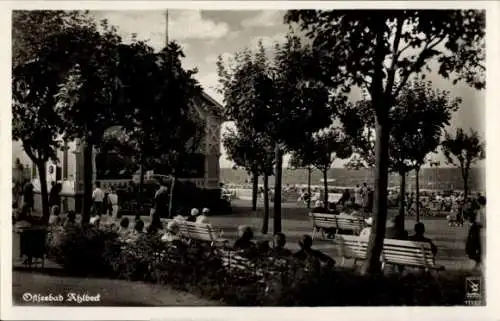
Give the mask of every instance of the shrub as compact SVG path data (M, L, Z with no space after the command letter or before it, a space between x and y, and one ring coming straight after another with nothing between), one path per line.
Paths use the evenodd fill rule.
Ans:
M229 273L224 269L218 251L206 244L194 242L189 246L168 246L161 242L157 236L142 236L134 244L120 244L114 232L79 227L75 228L55 230L49 240L50 255L65 268L68 273L75 275L103 275L135 281L142 281L164 284L205 297L221 301L228 305L237 306L351 306L408 305L463 305L465 293L465 272L444 272L437 278L427 274L408 271L402 274L394 274L374 276L363 276L351 270L326 268L307 266L291 258L284 260L274 260L268 257L257 258L252 261L255 265L253 269L242 272L233 271Z
M67 271L72 274L79 275L110 275L109 265L107 264L108 258L116 256L119 250L119 244L117 240L117 234L110 231L103 231L90 226L84 227L79 226L66 229L60 228L53 231L49 240L49 255Z

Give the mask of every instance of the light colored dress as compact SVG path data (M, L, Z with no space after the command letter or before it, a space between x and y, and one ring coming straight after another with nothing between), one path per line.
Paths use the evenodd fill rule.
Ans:
M355 200L355 204L361 206L363 202L363 200L361 192L361 188L356 188L354 192Z
M361 232L360 233L359 237L365 239L369 239L371 232L371 226L369 226L364 228L363 228Z
M109 202L111 203L112 211L112 217L113 219L117 219L118 209L119 211L118 202L118 196L117 194L113 192L108 195Z

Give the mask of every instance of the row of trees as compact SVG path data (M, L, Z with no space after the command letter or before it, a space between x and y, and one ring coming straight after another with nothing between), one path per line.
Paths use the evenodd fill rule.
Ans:
M134 158L141 171L141 184L144 180L144 172L160 164L174 176L184 157L196 149L199 143L201 123L192 114L191 102L193 97L201 95L201 88L194 78L195 70L186 70L181 67L182 49L172 41L160 52L156 52L145 43L138 41L124 44L115 29L104 20L97 24L87 12L77 11L15 11L13 17L13 138L22 142L24 150L39 170L44 218L49 216L45 166L48 160L57 161L57 150L61 150L64 141L80 139L83 147L84 173L83 222L88 220L91 206L92 180L92 150L113 142L120 152ZM106 130L118 125L113 134Z
M460 99L449 99L449 92L434 90L431 83L425 81L425 74L433 64L442 77L464 82L478 89L484 88L484 47L485 17L484 12L472 10L450 10L442 11L420 10L334 11L292 10L285 15L285 22L302 33L302 38L290 33L285 43L276 45L274 54L270 59L261 44L255 54L246 49L237 54L232 62L225 64L220 57L218 65L221 88L228 118L236 123L237 132L229 133L224 141L233 160L257 177L260 173L267 175L274 164L275 171L274 232L281 232L281 173L283 153L291 152L299 165L318 168L324 173L326 185L326 174L335 158L351 158L356 165L375 166L375 181L373 222L364 273L374 273L380 270L379 259L385 234L387 211L388 172L393 170L401 175L403 194L405 174L412 169L420 170L430 152L435 151L440 142L443 130L449 123L453 112L459 107ZM465 173L474 159L481 158L484 149L479 139L470 152L463 152L464 144L451 142L461 140L471 142L475 134L469 136L459 131L456 138L449 137L442 146L449 161L455 157ZM355 103L350 103L347 97L352 87L359 87L366 97ZM267 206L262 232L267 232ZM401 206L400 216L405 212Z

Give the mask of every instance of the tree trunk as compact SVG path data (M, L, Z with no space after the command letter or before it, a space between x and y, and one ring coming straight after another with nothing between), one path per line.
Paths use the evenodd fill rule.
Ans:
M174 192L176 177L173 173L172 175L172 179L170 189L169 206L168 210L168 214L169 218L172 218L173 216L172 210L173 206L173 202Z
M41 195L42 210L43 220L44 223L48 223L50 214L49 203L48 190L47 181L47 177L45 165L45 162L38 162L37 161L36 166L39 172L40 185Z
M143 157L141 155L141 158L139 168L139 183L138 200L139 202L138 207L139 211L142 211L144 203L144 190L143 192L144 187L144 183L145 177L143 161Z
M275 177L274 205L273 228L274 234L281 232L282 228L281 221L281 202L282 180L282 168L283 154L279 143L277 143L275 147L275 162L276 166Z
M466 168L462 170L463 185L464 193L464 199L467 198L469 192L468 185L468 175L469 170L470 169Z
M310 209L311 207L311 197L312 199L311 192L311 180L312 168L309 166L307 167L308 171L308 176L307 191L308 195L307 204L307 208Z
M376 46L373 59L374 67L374 71L371 84L369 89L372 100L372 110L376 113L375 122L376 139L375 150L375 185L373 205L373 224L371 230L367 252L367 257L362 270L362 274L373 274L380 273L380 256L383 248L383 244L385 236L385 228L387 216L388 165L389 161L388 153L390 130L389 121L389 109L393 103L392 98L392 85L384 91L383 81L384 77L383 65L386 52L384 35L386 26L386 22L380 16L376 15L373 22L376 35Z
M255 170L252 174L253 175L252 198L252 211L254 211L254 213L257 209L258 189L258 179L259 177L257 172Z
M416 168L415 170L415 174L416 194L416 221L419 222L420 222L420 207L419 188L419 168Z
M367 258L363 267L362 274L375 274L380 272L380 257L383 246L383 242L385 237L387 213L387 197L388 175L388 154L389 128L386 119L380 120L378 116L376 119L376 135L375 154L376 158L375 171L375 185L373 207L373 222L367 250ZM381 108L387 108L382 101L382 104L374 105Z
M325 169L321 172L323 172L324 188L324 192L323 207L326 209L328 209L328 183L327 179L328 169Z
M89 222L92 205L92 192L93 184L92 180L93 172L92 160L93 152L93 145L89 141L87 136L83 145L83 151L84 173L83 182L84 188L83 203L82 220L82 224L86 224Z
M269 219L269 191L268 180L268 176L265 172L263 177L264 191L263 199L264 205L264 212L262 230L262 234L266 234L268 233Z
M399 211L398 215L402 216L403 218L405 215L405 196L406 190L405 192L406 184L406 172L402 170L399 172L400 178L400 187L399 196L400 194L399 201ZM398 229L403 230L404 230L404 225L402 226L397 226Z

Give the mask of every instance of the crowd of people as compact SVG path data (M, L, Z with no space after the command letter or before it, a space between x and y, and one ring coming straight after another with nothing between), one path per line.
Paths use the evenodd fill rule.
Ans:
M186 212L181 211L170 221L164 226L160 218L169 216L169 195L165 182L160 181L153 200L150 224L146 227L144 221L137 214L132 225L128 217L118 218L118 197L113 189L102 190L100 182L96 182L92 197L93 203L90 224L98 228L104 228L116 231L123 242L134 242L143 235L158 235L162 241L182 244L179 225L182 220L202 224L209 224L210 209L206 208L201 209L193 208ZM481 265L484 250L485 212L486 200L484 196L478 195L474 197L462 198L452 195L456 199L448 217L449 226L457 225L462 226L466 220L470 225L465 247L467 256L474 262L476 268ZM280 233L276 234L271 247L268 241L254 242L252 228L243 225L239 230L239 236L234 245L234 249L250 255L266 253L273 253L280 256L312 257L319 262L328 263L335 263L332 259L320 252L312 249L312 238L306 234L299 242L300 250L294 254L285 248L286 238L284 234ZM346 190L339 202L325 205L320 200L316 200L312 213L328 213L349 216L358 216L364 219L366 226L361 232L359 236L369 238L373 219L369 217L370 199L370 190L364 183L361 187L357 186L353 193ZM61 184L53 182L49 194L50 215L49 224L51 228L59 226L68 227L77 225L75 211L69 211L63 216L61 212ZM413 236L401 228L403 217L398 215L388 222L385 238L426 242L431 244L432 252L436 254L437 248L431 240L425 236L425 226L422 222L415 223ZM17 221L22 221L28 218L33 210L34 204L34 188L32 182L26 181L22 189L23 205L18 212ZM338 231L326 230L327 234L333 235Z

